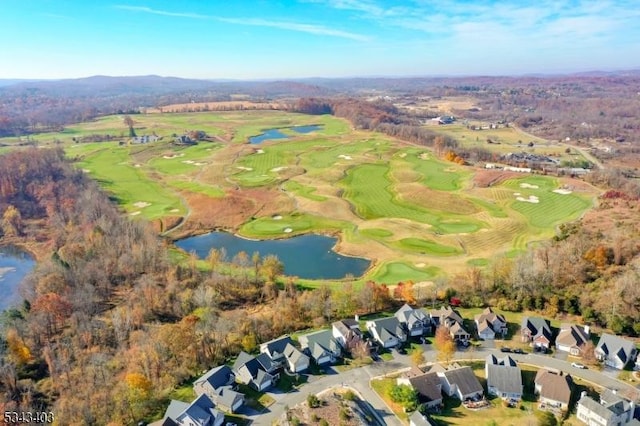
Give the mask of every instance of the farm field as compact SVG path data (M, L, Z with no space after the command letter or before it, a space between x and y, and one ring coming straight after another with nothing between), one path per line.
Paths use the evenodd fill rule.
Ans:
M154 221L164 220L175 224L180 216L186 220L169 235L175 238L215 229L224 229L249 238L284 238L305 233L322 233L339 236L337 249L341 254L371 258L373 265L359 283L369 279L391 284L402 280L429 281L441 274L462 271L470 265L484 267L497 255L510 256L524 249L530 242L553 237L557 224L577 218L590 208L598 191L582 182L537 175L508 175L488 187L476 186L473 178L483 170L439 160L430 150L379 134L352 129L348 122L331 116L313 116L268 110L254 111L138 114L131 116L137 136L156 135L160 140L144 144L133 144L122 116L111 116L71 126L60 132L37 135L32 138L40 146L61 146L78 167L97 180L130 215ZM175 137L196 130L206 132L207 138L194 145L175 145ZM249 138L276 128L288 138L249 144ZM318 129L309 133L296 133L292 127L318 124ZM0 141L7 144L19 142L14 138ZM453 128L441 125L438 130ZM99 136L103 142L92 141Z

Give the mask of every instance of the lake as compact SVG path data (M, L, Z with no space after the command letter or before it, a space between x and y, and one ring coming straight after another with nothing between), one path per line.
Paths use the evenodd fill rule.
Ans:
M239 251L244 251L251 257L254 252L258 252L263 257L270 254L276 255L284 265L284 275L295 276L305 279L339 279L344 278L349 274L359 278L368 268L371 262L366 259L340 255L332 250L338 240L336 238L311 234L276 240L263 240L257 241L244 239L225 232L213 232L208 234L188 238L175 242L178 247L188 252L194 251L199 258L203 259L207 257L211 248L225 248L227 255L227 260L231 260Z
M280 129L275 128L273 129L269 129L258 135L249 138L249 144L259 144L267 140L285 139L289 139L291 137L279 131ZM310 133L321 129L323 125L306 125L304 126L296 126L288 128L292 130L297 133L304 134Z
M35 262L29 255L13 247L0 247L0 311L12 306L20 303L21 299L18 292L19 285L23 278L33 269Z

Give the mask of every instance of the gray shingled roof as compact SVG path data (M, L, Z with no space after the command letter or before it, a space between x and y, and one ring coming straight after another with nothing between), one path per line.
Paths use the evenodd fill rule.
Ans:
M611 334L603 333L596 348L602 350L606 355L611 357L616 356L625 364L630 361L630 357L635 348L635 346L633 342Z
M419 322L426 323L431 322L425 312L420 309L413 309L409 304L404 304L394 315L400 322L405 323L411 328L415 322Z
M449 383L456 384L462 395L466 395L479 392L483 392L483 388L482 386L470 367L466 366L452 370L447 370L444 374Z
M410 421L417 426L430 426L432 423L425 418L419 411L414 411L412 415L409 418Z
M495 364L489 364L487 367L487 386L495 388L502 392L522 394L523 388L522 376L520 368L516 366Z
M549 322L545 319L541 317L523 317L521 327L522 325L522 329L529 329L533 338L543 335L550 341L552 337L552 331Z
M208 382L214 390L222 386L228 385L235 380L235 376L230 367L224 365L217 367L210 370L198 379L194 383Z
M277 352L278 353L283 354L287 345L293 343L292 339L288 336L284 336L273 340L266 342L261 345L261 349L264 347L270 356L273 357L273 354Z
M229 387L225 386L225 387L220 388L219 392L218 403L222 405L230 408L234 406L237 402L244 399L244 395L241 393L235 391Z
M169 418L174 420L183 412L188 408L189 404L185 402L176 400L171 400L170 403L165 412L164 418Z
M600 417L606 420L610 420L614 415L608 408L602 405L586 395L579 400L578 404L581 405L590 411L596 414Z
M404 335L404 331L401 326L399 320L395 317L388 317L374 320L372 322L382 340L385 341L390 337L399 337Z

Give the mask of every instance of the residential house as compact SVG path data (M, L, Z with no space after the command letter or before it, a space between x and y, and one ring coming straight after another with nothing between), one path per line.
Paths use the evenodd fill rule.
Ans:
M589 326L581 326L569 324L562 324L558 335L556 339L556 347L558 351L568 352L570 354L574 356L581 356L583 347L589 340Z
M223 365L210 370L201 377L195 381L193 385L196 395L206 394L220 409L233 413L237 411L244 403L244 395L236 391L235 375L229 366Z
M442 404L442 384L440 379L436 372L424 372L420 369L416 367L412 367L410 370L397 379L397 384L402 384L407 385L416 390L420 403L431 409L438 409Z
M462 401L479 398L483 396L484 391L482 386L470 367L466 366L462 367L455 365L453 367L443 372L439 372L435 373L440 377L443 392L450 396L454 396L458 398Z
M449 332L453 340L457 342L468 342L471 336L458 322L452 324L449 328Z
M634 361L637 355L637 349L635 345L632 341L611 334L603 333L595 349L595 355L598 360L602 361L606 365L616 369L622 370L628 364Z
M452 338L459 342L467 342L470 338L470 334L463 328L463 319L456 311L449 307L445 307L437 310L432 310L429 312L435 327L444 326L448 329Z
M502 358L498 358L493 355L489 355L486 360L485 369L485 376L487 380L487 389L489 394L495 395L507 400L516 400L518 401L522 399L523 389L522 373L515 360L508 356Z
M389 317L366 321L366 327L374 339L384 348L390 348L398 346L407 340L407 335L399 321L396 317Z
M260 344L260 353L263 353L269 356L269 357L273 362L284 366L285 362L285 358L284 351L287 345L289 344L293 345L293 340L287 335L283 336L264 343Z
M162 425L195 426L221 426L224 422L224 416L222 412L218 410L212 400L206 394L202 394L189 404L179 401L172 400L167 408Z
M240 382L248 385L258 391L264 391L274 385L278 376L268 372L258 358L250 355L245 352L241 352L238 357L233 367L236 377Z
M306 371L309 367L310 362L310 358L292 344L288 343L284 350L284 354L286 361L286 365L289 372L296 373L300 373Z
M537 372L534 382L535 386L535 393L539 395L540 409L548 409L552 411L564 411L568 410L571 396L572 380L571 376L560 371L542 369Z
M455 323L462 325L463 323L463 318L454 310L450 307L444 307L439 309L430 311L429 314L432 320L433 325L436 327L443 325L449 328Z
M409 418L409 426L428 426L435 425L428 418L424 416L418 411L414 411Z
M600 395L600 403L589 397L586 392L583 392L577 406L577 419L590 426L609 426L628 425L633 424L634 420L635 403L618 396L614 391L607 389Z
M531 342L534 347L545 348L550 348L552 341L552 332L549 321L540 317L525 317L522 319L521 330L522 342Z
M161 138L160 137L156 135L144 135L140 136L136 136L131 138L130 142L133 144L144 144L157 141Z
M356 345L363 340L362 337L362 333L359 327L359 322L354 319L347 319L343 320L337 321L332 324L332 335L342 347L344 350L349 351Z
M333 363L342 356L342 348L338 341L333 335L332 330L324 330L300 336L299 339L300 344L303 351L312 358L317 365L323 365Z
M431 332L431 320L427 314L421 309L415 309L405 303L394 315L405 328L409 335L410 336L421 336Z
M474 317L474 319L478 332L478 337L485 340L492 340L496 337L504 338L508 331L507 326L507 322L503 315L494 313L490 307L488 307L479 314Z

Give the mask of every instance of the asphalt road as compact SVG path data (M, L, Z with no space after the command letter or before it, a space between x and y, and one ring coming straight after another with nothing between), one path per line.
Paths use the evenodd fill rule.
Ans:
M369 384L371 379L393 373L411 367L411 361L409 355L400 355L394 352L394 359L390 361L379 361L367 366L357 368L341 373L334 372L323 376L309 376L309 381L298 389L288 393L269 393L277 401L261 413L254 413L249 417L252 421L252 425L261 426L271 426L275 420L282 416L286 407L292 407L306 400L307 395L314 394L334 387L347 386L354 389L374 408L380 419L388 425L399 426L403 424L391 411L384 402L371 388ZM547 367L563 371L570 374L574 377L601 386L622 391L626 389L630 391L639 391L632 386L616 379L617 371L603 372L591 369L579 369L571 366L571 362L548 355L541 355L532 353L522 354L508 354L519 363L531 365L537 367ZM491 347L481 347L471 350L455 352L454 360L467 361L477 360L484 361L487 355L492 354L499 356L507 355L492 347L494 342L485 342ZM436 354L431 345L423 345L426 362L436 362Z

